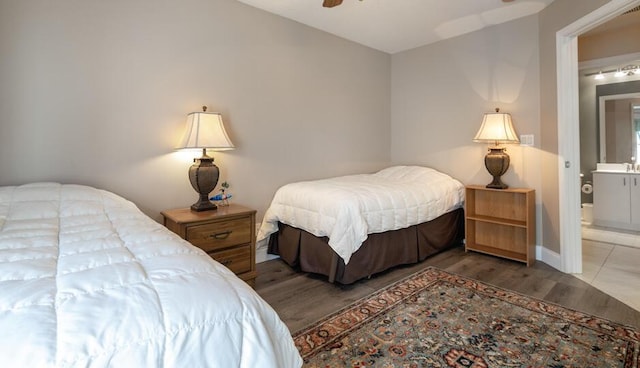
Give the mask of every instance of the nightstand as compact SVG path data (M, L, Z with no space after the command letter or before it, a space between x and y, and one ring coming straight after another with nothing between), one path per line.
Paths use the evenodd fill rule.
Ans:
M535 261L535 190L523 188L507 189L492 189L481 186L470 185L466 187L465 208L465 250L471 250L523 262L528 266L532 265Z
M188 208L174 209L160 212L164 218L164 225L172 231L195 246L203 250L214 259L227 267L250 285L254 286L256 274L255 257L255 210L234 204L227 206L218 206L217 210L197 212L192 211Z

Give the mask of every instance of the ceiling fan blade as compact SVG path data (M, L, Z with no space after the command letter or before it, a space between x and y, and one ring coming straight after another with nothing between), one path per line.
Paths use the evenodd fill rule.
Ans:
M330 8L341 4L343 0L324 0L323 5L323 7L327 7Z

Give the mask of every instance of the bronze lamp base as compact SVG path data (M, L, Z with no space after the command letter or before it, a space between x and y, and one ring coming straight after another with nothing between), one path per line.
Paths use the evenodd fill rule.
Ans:
M500 189L507 189L509 186L501 181L501 176L508 170L510 162L510 158L503 147L490 147L489 151L485 157L485 165L488 171L493 177L492 182L486 185L487 188Z
M209 200L209 195L216 187L219 177L219 169L213 162L213 158L206 155L206 151L203 149L203 157L193 160L196 162L189 168L189 178L192 186L199 194L199 200L191 206L191 210L201 212L199 211L216 210L217 206Z

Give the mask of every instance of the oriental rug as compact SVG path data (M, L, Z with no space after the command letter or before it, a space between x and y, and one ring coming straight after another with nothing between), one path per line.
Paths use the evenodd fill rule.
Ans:
M640 333L637 329L550 303L434 268L429 268L387 287L353 304L294 334L294 341L304 360L304 367L444 367L467 368L503 367L616 367L637 368L639 360Z

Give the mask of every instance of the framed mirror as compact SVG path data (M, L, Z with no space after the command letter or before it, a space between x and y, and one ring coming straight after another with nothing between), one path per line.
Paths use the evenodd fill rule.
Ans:
M637 122L637 116L640 112L638 108L640 105L640 92L628 94L601 96L599 100L599 110L600 162L607 163L636 163L639 150L638 148L640 129Z
M638 156L640 152L640 123L638 119L640 112L640 80L620 83L606 84L596 86L596 103L598 132L599 162L606 163L640 163Z

